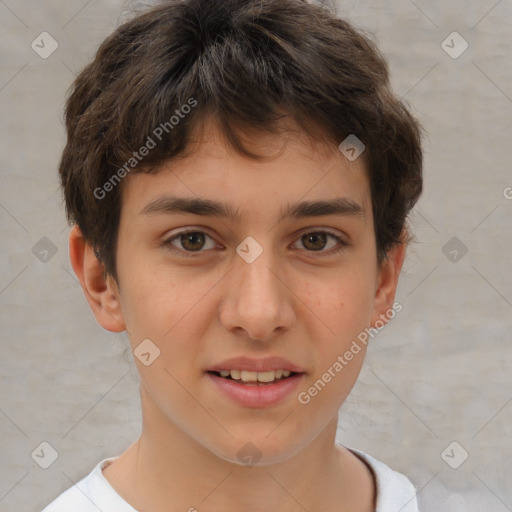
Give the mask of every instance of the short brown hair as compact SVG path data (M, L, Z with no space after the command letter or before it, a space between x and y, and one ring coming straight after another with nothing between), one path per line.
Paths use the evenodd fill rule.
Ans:
M66 104L67 143L63 152L59 170L69 222L78 226L109 274L117 280L115 257L120 216L122 186L115 186L127 172L154 172L168 159L184 154L193 129L212 115L234 148L252 158L260 158L244 147L238 135L243 127L275 133L279 120L287 116L312 137L329 139L337 144L353 133L367 146L364 154L370 182L378 261L382 262L392 245L400 243L407 216L421 194L422 188L421 128L402 101L391 93L387 64L374 43L344 20L319 5L302 0L165 0L155 7L118 27L100 46L93 61L84 68L75 81ZM156 144L140 160L133 155L139 148L152 146L150 139ZM156 142L155 129L162 137Z

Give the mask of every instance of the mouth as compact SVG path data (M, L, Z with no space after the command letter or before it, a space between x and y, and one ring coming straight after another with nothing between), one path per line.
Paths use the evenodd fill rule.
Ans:
M262 372L243 370L229 370L208 370L205 374L208 380L216 391L226 398L242 407L257 408L264 408L275 407L286 400L290 400L305 377L305 372L294 372L290 370L269 370Z
M220 394L241 406L255 408L264 408L277 406L282 402L291 398L298 387L305 380L306 373L305 369L297 364L292 362L285 358L276 355L257 359L245 356L237 356L212 365L204 370L207 380Z
M268 386L294 377L295 376L303 372L295 372L288 370L280 369L261 372L233 369L227 370L213 371L208 371L208 373L224 379L234 381L240 384L251 386Z

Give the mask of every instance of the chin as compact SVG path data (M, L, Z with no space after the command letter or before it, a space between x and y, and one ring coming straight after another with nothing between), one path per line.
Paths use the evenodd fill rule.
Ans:
M267 430L259 436L243 436L231 438L226 445L215 450L210 450L218 457L230 463L243 467L265 466L277 464L285 462L294 456L301 449L302 445L292 441L289 436L287 444L278 436L270 441Z

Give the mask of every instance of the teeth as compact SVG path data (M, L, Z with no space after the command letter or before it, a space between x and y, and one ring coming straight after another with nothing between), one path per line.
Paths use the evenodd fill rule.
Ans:
M222 370L219 372L222 377L227 377L230 375L232 379L237 380L241 380L244 382L261 382L266 383L271 382L278 379L285 378L290 376L291 372L287 370L273 370L265 372L261 372L241 370L231 369L233 370Z
M256 374L258 382L272 382L276 377L276 372L274 371L269 371L265 372L253 372ZM242 380L247 380L243 378L243 371L242 374Z
M258 372L241 370L240 375L240 379L245 382L254 382L258 380Z

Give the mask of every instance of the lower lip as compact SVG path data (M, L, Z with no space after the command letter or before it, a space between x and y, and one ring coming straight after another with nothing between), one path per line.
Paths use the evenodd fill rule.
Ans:
M234 401L243 406L247 407L262 408L271 406L277 404L297 389L305 374L299 373L271 384L242 384L235 380L224 378L212 373L207 372L206 375L218 388L222 392Z

